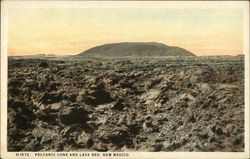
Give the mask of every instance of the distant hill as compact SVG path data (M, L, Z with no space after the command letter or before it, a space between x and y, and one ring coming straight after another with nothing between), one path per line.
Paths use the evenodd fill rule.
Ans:
M234 57L244 57L246 55L242 54L239 54Z
M95 56L114 57L135 56L196 56L196 55L182 48L174 46L169 46L161 43L153 42L125 42L121 43L116 43L106 44L99 46L94 47L87 50L79 54L79 56Z

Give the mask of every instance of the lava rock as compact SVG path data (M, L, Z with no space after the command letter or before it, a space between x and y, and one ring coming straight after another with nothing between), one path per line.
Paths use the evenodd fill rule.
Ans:
M77 123L81 124L85 124L88 119L88 112L84 109L83 108L69 107L70 108L65 108L60 110L58 116L61 123L66 125L71 124Z

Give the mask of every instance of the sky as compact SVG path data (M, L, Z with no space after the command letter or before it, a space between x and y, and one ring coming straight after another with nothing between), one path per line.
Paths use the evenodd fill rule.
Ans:
M92 47L108 43L127 42L159 42L168 45L181 47L199 56L220 55L234 55L243 54L243 10L237 9L204 9L195 8L191 9L185 8L181 9L171 8L153 8L149 9L145 8L10 8L8 11L8 55L12 56L40 54L50 54L67 55L78 54Z

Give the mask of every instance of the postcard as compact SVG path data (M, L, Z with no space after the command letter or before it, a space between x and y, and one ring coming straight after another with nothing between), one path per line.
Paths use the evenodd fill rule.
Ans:
M249 1L244 1L1 1L1 158L40 159L44 158L109 159L117 158L126 159L153 158L249 158Z

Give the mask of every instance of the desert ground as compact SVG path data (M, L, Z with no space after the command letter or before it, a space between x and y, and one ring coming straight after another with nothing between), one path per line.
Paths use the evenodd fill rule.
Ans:
M208 152L244 152L244 56L216 56L200 57L196 56L184 57L130 57L116 58L64 56L52 56L8 57L8 151L151 151L161 151L166 152L175 151Z

